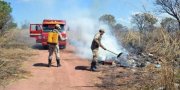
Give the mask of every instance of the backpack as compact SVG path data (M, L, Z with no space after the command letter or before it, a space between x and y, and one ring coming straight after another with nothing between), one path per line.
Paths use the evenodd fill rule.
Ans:
M56 32L49 32L48 34L48 38L47 43L50 44L57 45L58 43L58 33Z

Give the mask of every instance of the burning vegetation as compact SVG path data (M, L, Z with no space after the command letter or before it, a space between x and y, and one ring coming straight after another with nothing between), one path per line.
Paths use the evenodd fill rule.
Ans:
M120 58L115 58L118 56L113 55L108 52L100 50L100 54L99 63L103 64L105 65L100 65L102 72L99 72L99 77L102 81L101 83L97 83L97 86L105 90L148 90L179 90L180 80L179 74L180 75L179 69L180 61L180 42L179 38L180 34L179 29L178 20L173 19L173 27L171 23L165 20L169 18L164 18L161 23L161 26L156 26L156 22L160 22L153 14L145 12L147 13L138 13L132 16L132 24L135 28L131 29L119 23L116 23L115 17L110 14L106 14L100 17L98 24L94 22L96 20L87 17L78 19L74 24L77 27L71 27L72 31L69 32L70 36L70 40L71 44L77 47L77 52L80 56L91 59L92 55L90 49L90 44L95 33L99 28L104 28L106 31L102 41L106 48L116 53L123 53ZM156 0L159 6L158 1L165 3L167 3L162 1L164 0ZM89 23L84 23L85 21L89 21ZM177 4L180 5L179 0ZM175 4L174 0L171 1ZM73 23L69 26L73 26ZM109 66L105 66L108 64Z
M117 61L115 66L101 66L102 68L102 72L100 72L100 78L103 82L100 84L96 84L101 87L102 87L103 90L110 90L108 89L115 90L145 90L143 89L152 90L179 90L180 88L180 81L179 74L180 76L179 67L180 63L179 60L180 56L179 58L180 53L179 50L180 42L178 39L179 35L180 35L178 30L175 34L169 33L167 32L162 29L157 29L152 32L147 32L146 36L134 31L125 32L124 36L122 35L121 39L125 48L129 51L129 54L127 58L121 58L117 59L115 58L113 59ZM125 60L128 65L123 65ZM122 67L124 68L119 68Z
M91 42L95 33L100 28L104 28L106 31L104 39L101 43L104 43L105 47L118 54L122 52L123 54L119 57L115 56L110 53L101 50L100 63L105 64L100 66L103 71L98 72L101 83L97 83L97 86L104 90L180 90L180 69L179 71L180 63L180 20L179 9L180 4L179 0L155 0L157 5L161 7L161 11L163 11L169 14L174 18L169 17L162 19L161 26L154 25L159 21L153 14L145 12L146 13L138 13L132 16L132 24L135 28L131 29L119 23L116 23L115 17L109 14L106 14L100 17L98 21L88 17L81 17L74 20L68 21L71 29L68 33L69 33L69 38L70 44L75 46L77 49L77 53L81 56L90 59L92 55L90 49ZM27 59L27 56L35 55L25 51L29 50L27 43L24 39L17 39L17 37L20 33L16 31L11 30L10 33L5 31L10 29L6 27L16 27L15 23L12 22L12 18L10 14L12 8L4 1L0 1L0 8L4 5L8 8L8 12L3 15L1 19L6 19L0 21L7 21L0 24L0 75L0 85L5 85L7 80L9 79L11 80L17 77L23 77L21 73L28 73L20 68L23 61Z

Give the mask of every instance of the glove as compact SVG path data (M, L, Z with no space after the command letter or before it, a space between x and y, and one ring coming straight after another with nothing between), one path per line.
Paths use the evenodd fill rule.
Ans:
M104 50L108 50L104 47L103 48Z

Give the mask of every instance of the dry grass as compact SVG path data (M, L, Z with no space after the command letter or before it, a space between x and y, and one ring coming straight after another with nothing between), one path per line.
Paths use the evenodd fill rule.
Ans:
M162 67L159 71L157 75L158 76L160 76L160 78L156 80L154 80L151 84L155 83L157 84L153 85L154 87L159 86L160 88L160 86L166 89L167 90L175 90L175 88L174 84L177 83L176 80L177 79L175 74L179 74L180 73L175 73L176 69L175 68L175 63L178 63L178 66L180 63L175 61L179 58L180 58L180 41L179 39L180 33L178 30L177 32L172 34L172 33L165 32L163 29L158 29L151 32L150 32L145 35L144 36L140 34L137 37L137 34L133 34L132 32L126 34L129 34L129 37L125 37L124 40L126 43L129 42L135 43L135 45L140 45L143 47L143 52L147 53L151 53L155 56L158 57L157 61L161 61ZM157 70L156 69L152 69L148 72L152 72ZM137 42L133 42L128 39L129 38L133 40ZM138 41L138 44L137 43Z
M172 61L176 59L180 53L180 39L179 41L180 36L180 32L178 31L172 35L170 33L166 32L162 29L159 29L155 30L153 32L149 32L145 35L138 32L128 31L130 32L126 33L125 37L123 37L122 42L123 40L123 44L125 44L127 46L132 45L130 46L137 47L141 47L143 50L143 52L150 53L154 54L160 57L165 59L166 60L172 60Z
M16 80L20 78L24 78L30 72L25 71L22 67L22 63L27 60L28 60L28 56L29 57L36 54L29 48L29 47L26 43L19 41L18 40L17 36L19 35L20 31L21 30L10 30L10 32L9 32L4 35L0 37L0 86L4 86L8 84L12 81Z
M133 53L150 53L157 57L157 62L161 63L161 68L155 68L155 66L154 65L150 65L144 68L138 69L134 69L135 71L120 71L120 73L116 70L115 69L116 74L112 73L111 75L110 71L106 71L104 77L109 77L110 79L114 79L115 80L111 80L113 85L108 84L111 85L110 88L114 88L114 90L123 90L123 88L126 90L179 90L180 88L180 77L180 72L179 68L180 62L180 33L179 31L171 33L166 32L162 29L156 29L155 31L149 32L145 34L142 34L136 31L131 31L127 32L123 35L120 35L120 39L126 48L128 50ZM128 74L127 76L123 77L120 75L124 75L122 74ZM117 78L110 78L110 77L116 77L114 76L115 74ZM108 89L104 88L102 88L106 90ZM121 76L122 77L117 77L117 76ZM125 79L127 79L128 78L127 82ZM102 85L105 84L104 82ZM105 79L102 80L105 81ZM116 85L114 85L115 82Z
M115 68L109 67L104 67L104 69L101 73L100 78L102 81L103 82L96 85L100 87L101 87L102 90L179 90L179 89L176 85L172 80L174 80L173 76L172 78L173 71L169 68L167 68L169 69L162 67L162 69L158 68L158 69L153 66L155 65L149 65L148 67L144 68L134 68L132 69L128 68L124 68L114 67Z

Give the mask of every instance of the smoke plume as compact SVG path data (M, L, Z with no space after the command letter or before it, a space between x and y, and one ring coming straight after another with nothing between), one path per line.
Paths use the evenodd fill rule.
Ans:
M113 31L108 27L109 26L99 22L98 20L94 20L93 18L87 17L80 17L82 18L78 18L69 22L70 29L69 34L70 43L76 47L77 48L76 53L80 56L84 58L92 59L92 54L91 49L90 47L95 34L99 32L99 29L103 29L105 30L105 34L103 35L101 43L105 46L104 47L118 54L121 52L124 52L122 53L127 54L127 52L121 45L120 41L118 42L114 35L113 35L111 31ZM103 60L114 57L118 56L111 53L100 48L99 51L99 59Z

